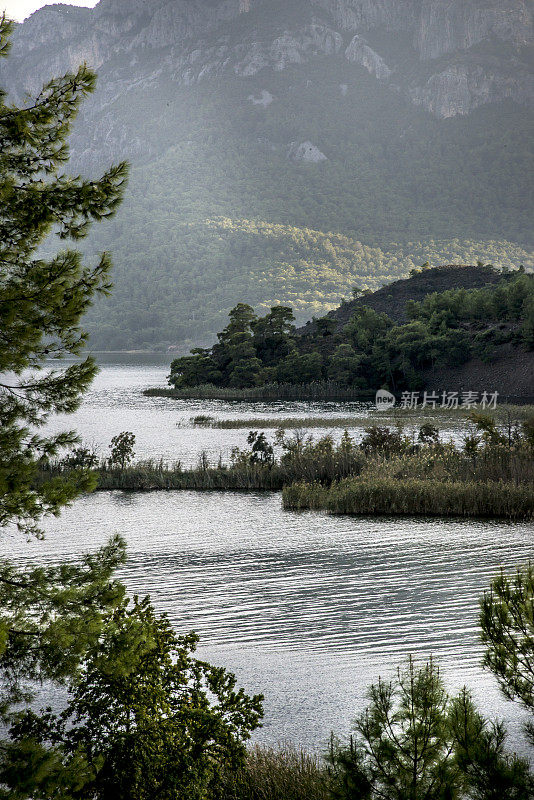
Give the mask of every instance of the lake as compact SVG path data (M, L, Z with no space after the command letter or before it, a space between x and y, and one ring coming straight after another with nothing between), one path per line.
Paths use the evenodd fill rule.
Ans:
M372 405L355 402L338 403L276 402L246 402L210 400L178 400L170 398L146 397L142 393L145 388L166 387L170 361L170 356L134 355L108 356L81 407L74 415L54 417L48 429L54 433L74 427L79 433L85 443L91 446L102 456L109 455L109 444L113 436L122 431L132 431L136 436L135 452L138 459L163 459L169 462L180 461L184 467L195 466L201 451L206 451L212 463L217 463L221 456L227 462L234 447L246 448L247 429L212 429L193 425L190 419L201 414L220 419L245 420L278 417L282 418L309 417L344 417L354 414L371 422L380 420ZM460 437L460 428L448 418L438 417L443 438L455 440ZM330 428L314 428L310 431L315 438L332 433L338 439L343 431ZM363 425L359 421L348 431L357 441L363 434ZM405 432L409 433L417 428L414 423L406 425ZM267 434L271 442L275 433L271 429Z
M409 654L421 660L431 655L440 663L446 684L452 691L467 683L485 714L505 717L510 726L514 745L521 750L520 713L514 705L501 699L494 678L480 668L482 650L477 637L478 598L500 566L521 564L534 556L532 524L478 521L386 519L364 519L282 511L280 494L172 492L133 494L107 492L81 498L57 520L46 521L46 542L17 543L20 562L69 560L104 543L113 533L120 533L127 539L129 560L120 574L132 593L149 593L158 609L167 612L179 631L196 630L201 637L199 656L230 668L247 691L265 693L265 725L255 738L268 743L289 740L313 749L324 749L331 730L344 737L349 731L352 718L364 707L366 687L380 675L387 678ZM103 453L113 435L125 429L137 434L137 455L193 463L203 448L214 457L244 443L246 431L193 428L187 421L198 412L218 417L347 414L355 404L271 404L192 402L142 397L141 388L164 385L169 363L134 358L105 365L80 410L66 420L55 420L53 428L74 427ZM16 539L4 538L1 548L10 556Z

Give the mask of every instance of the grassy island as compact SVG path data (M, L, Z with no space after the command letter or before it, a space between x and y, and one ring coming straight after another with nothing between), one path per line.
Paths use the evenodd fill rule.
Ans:
M316 509L326 510L332 513L368 516L386 515L423 516L481 518L534 519L534 488L502 482L488 481L449 482L434 480L356 479L352 478L337 482L326 488L316 484L296 483L284 488L283 495L284 508L293 510Z
M247 491L282 491L285 509L319 509L339 514L382 515L422 515L517 519L534 519L534 417L530 416L514 421L508 416L505 421L481 412L472 412L465 426L462 445L442 441L438 430L431 421L423 422L418 431L405 434L401 428L375 425L366 428L363 439L357 444L346 430L337 444L331 434L316 439L300 429L289 434L284 428L278 429L271 440L264 431L250 430L246 449L234 449L229 463L212 463L205 452L201 453L196 467L184 469L181 464L150 461L132 463L127 451L129 434L120 434L126 440L126 451L116 459L100 460L83 450L66 461L57 461L42 466L42 478L46 480L65 471L84 470L93 472L95 487L99 490L143 491L166 490Z

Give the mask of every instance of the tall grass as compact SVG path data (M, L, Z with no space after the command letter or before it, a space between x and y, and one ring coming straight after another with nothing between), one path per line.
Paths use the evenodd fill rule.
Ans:
M524 484L534 486L534 451L526 447L511 448L501 445L490 446L479 449L471 454L457 448L452 443L429 445L413 451L395 453L388 457L378 452L373 454L366 462L362 476L371 479L391 478L397 480L409 479L424 480L436 480L442 482L509 482L516 485Z
M377 478L362 478L345 479L334 483L329 487L311 483L296 483L283 489L283 505L285 509L323 509L335 514L372 515L391 515L457 517L478 517L514 519L534 519L534 487L501 482L485 482L477 481L457 482L432 480Z
M164 490L229 491L235 490L246 491L280 491L286 483L283 472L277 467L269 469L261 465L242 465L229 468L217 466L183 470L179 468L168 467L158 468L148 463L135 464L122 470L105 468L97 470L98 480L97 490L148 491Z
M344 386L333 381L322 381L308 384L280 384L276 383L242 389L227 387L219 387L209 384L201 385L194 387L178 389L162 388L145 389L143 393L150 397L166 397L178 399L202 399L266 401L292 400L301 401L350 401L374 398L374 392L360 390Z
M331 417L308 417L253 418L245 419L218 419L207 417L196 417L191 420L192 424L202 427L207 427L217 429L238 429L253 430L262 429L307 430L311 428L332 428L345 429L359 426L364 418L355 416Z
M359 473L365 461L364 453L346 436L337 447L329 435L315 441L310 437L295 436L285 441L285 452L278 461L256 462L249 451L236 451L230 465L210 464L205 453L201 454L198 468L183 470L179 464L172 466L159 462L147 461L138 463L123 469L111 468L103 461L98 469L98 490L148 491L162 489L272 491L279 491L286 485L298 480L313 481L329 484L336 479Z
M251 431L247 439L250 450L233 449L230 464L212 464L205 452L201 453L196 468L183 470L180 463L171 464L146 460L120 469L104 459L94 470L100 490L146 491L158 490L277 491L283 489L283 507L324 509L334 513L431 515L523 519L534 518L534 420L527 421L507 435L483 418L478 420L478 436L468 435L462 448L439 441L437 429L429 424L422 426L417 440L402 435L401 430L371 426L357 445L346 430L337 445L330 434L316 439L297 430L291 436L278 429L271 444L263 432ZM72 459L66 459L43 464L37 480L48 479L73 469ZM95 464L95 457L89 453L91 469ZM274 445L282 450L276 458Z
M323 759L290 746L284 746L276 749L256 747L248 751L246 764L243 769L227 774L224 781L224 787L216 800L331 800L331 780L329 772Z

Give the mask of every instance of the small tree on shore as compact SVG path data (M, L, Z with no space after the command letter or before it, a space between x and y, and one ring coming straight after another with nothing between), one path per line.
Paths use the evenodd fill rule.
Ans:
M109 447L111 451L109 461L111 467L117 467L123 471L132 461L135 455L134 449L136 438L133 433L126 431L118 434L112 438L111 443Z

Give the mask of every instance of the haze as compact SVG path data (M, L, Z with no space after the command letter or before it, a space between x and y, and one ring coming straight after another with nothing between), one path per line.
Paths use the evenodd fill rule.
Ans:
M0 5L0 9L6 12L7 16L19 22L23 21L35 11L40 8L46 5L53 5L50 3L45 3L34 0L5 0ZM63 4L87 7L94 7L98 0L73 0Z

